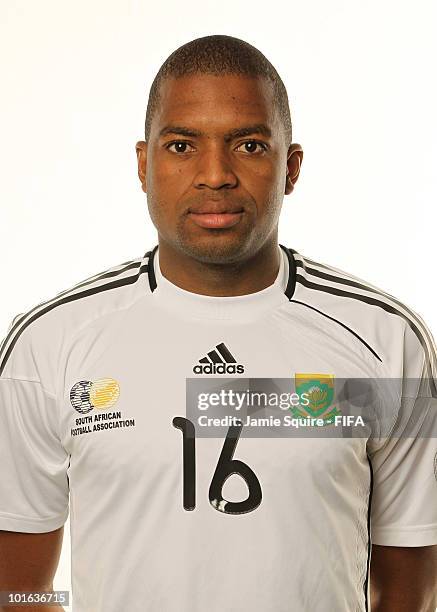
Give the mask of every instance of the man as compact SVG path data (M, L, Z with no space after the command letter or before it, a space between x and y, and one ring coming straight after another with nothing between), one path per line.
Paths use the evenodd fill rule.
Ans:
M191 400L197 391L247 383L248 388L272 379L309 391L300 395L302 415L310 393L330 393L336 380L418 379L432 388L426 404L427 424L435 424L437 409L435 345L431 333L419 316L392 296L347 273L313 261L278 242L278 221L284 195L292 193L304 157L301 146L293 143L287 93L277 71L257 49L236 38L219 35L196 39L176 50L161 67L151 87L146 119L145 141L137 142L138 173L159 242L142 256L83 281L13 320L0 352L0 456L1 460L0 505L0 585L3 590L51 590L70 499L74 612L221 612L357 612L371 609L386 612L430 612L437 604L437 489L435 436L400 436L415 414L403 400L390 406L389 426L374 437L320 437L315 429L302 435L250 435L240 419L215 434L212 427L205 433L195 417ZM333 432L333 420L326 418L320 431Z

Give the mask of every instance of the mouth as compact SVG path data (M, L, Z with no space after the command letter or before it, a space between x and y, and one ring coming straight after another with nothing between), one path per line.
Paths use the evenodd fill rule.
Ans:
M238 208L230 206L213 204L205 205L197 210L189 210L188 215L195 224L203 228L215 229L232 227L238 223L244 213L244 209L241 207Z
M223 213L189 213L190 218L199 226L205 228L227 228L236 225L240 220L244 213L242 212L230 213L227 212Z

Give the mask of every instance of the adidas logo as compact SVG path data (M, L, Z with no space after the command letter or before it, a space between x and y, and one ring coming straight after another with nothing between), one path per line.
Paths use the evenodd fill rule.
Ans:
M196 374L227 374L244 373L244 365L237 364L236 360L224 343L223 342L215 346L215 348L207 353L207 356L200 359L198 364L193 367L193 372Z

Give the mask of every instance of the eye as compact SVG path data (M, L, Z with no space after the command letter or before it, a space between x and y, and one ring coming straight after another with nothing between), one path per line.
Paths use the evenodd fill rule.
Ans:
M170 147L175 146L177 150L172 150L172 152L183 154L183 153L187 153L189 151L186 151L186 147L191 146L188 142L183 141L179 140L181 141L174 141L170 143L167 144L166 147L167 150L171 150Z
M242 146L248 147L249 146L251 150L247 150L244 152L251 154L256 153L260 154L267 150L267 146L265 143L255 140L250 140L243 143L242 143L238 146L236 150L237 150ZM257 146L261 147L261 151L256 151L256 146Z

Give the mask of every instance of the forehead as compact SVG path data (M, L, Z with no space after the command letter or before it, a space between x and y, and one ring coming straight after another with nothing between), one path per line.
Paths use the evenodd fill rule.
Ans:
M175 122L179 125L201 126L212 129L221 126L225 129L243 122L266 123L273 129L279 126L272 84L266 78L255 78L242 75L228 75L196 74L177 78L170 77L165 79L161 84L160 93L160 101L153 120L153 127L157 130L168 123Z

